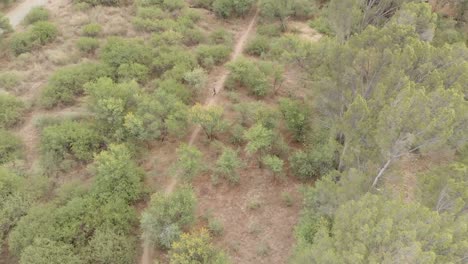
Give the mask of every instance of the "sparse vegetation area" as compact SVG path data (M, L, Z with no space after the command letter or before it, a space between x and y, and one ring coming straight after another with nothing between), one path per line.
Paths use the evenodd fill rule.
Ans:
M27 1L0 1L5 15L0 14L0 262L25 264L84 263L146 264L249 263L462 263L467 260L467 136L468 63L466 1L348 0L98 0L50 1L36 8Z

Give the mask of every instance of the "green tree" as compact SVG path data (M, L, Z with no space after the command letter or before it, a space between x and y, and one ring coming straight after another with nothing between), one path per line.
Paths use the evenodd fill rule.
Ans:
M207 136L210 140L214 139L217 133L219 133L223 131L226 125L223 119L223 115L224 109L220 106L210 106L206 107L199 104L195 104L190 111L190 116L192 121L196 124L201 126Z
M123 264L132 263L135 259L136 253L135 242L133 237L122 235L111 229L97 229L89 243L88 247L84 251L88 263L108 263Z
M422 40L431 42L434 37L437 18L437 14L432 12L432 6L428 3L420 3L410 2L408 3L404 3L394 16L392 20L399 24L414 26L417 34L418 34Z
M82 263L82 261L73 251L73 246L57 242L46 239L36 239L34 244L26 248L22 254L21 253L20 264L59 264L63 263L76 264Z
M189 234L182 234L180 240L173 243L171 250L169 253L170 263L173 264L184 264L188 263L195 264L225 264L229 262L225 254L221 251L217 249L212 245L210 236L206 230L203 229L198 232L193 233Z
M22 153L23 153L22 149L23 147L21 139L20 139L11 133L5 130L1 129L0 130L0 164L3 164L11 161L21 157Z
M239 183L240 178L237 171L243 166L243 162L239 159L237 151L230 148L224 148L222 153L216 162L215 174L226 178L231 183Z
M296 101L286 98L282 98L280 101L280 110L282 113L287 126L289 130L293 132L295 140L299 142L303 142L308 131L310 127L310 123L309 118L310 114L306 106L303 105Z
M203 168L203 162L202 164L203 154L196 147L185 144L182 144L176 151L178 159L174 165L175 174L183 179L189 180L196 176L200 173Z
M270 170L274 177L278 179L283 179L285 175L284 174L284 161L279 158L279 157L272 155L267 155L262 158L262 164L269 170Z
M276 134L271 130L265 127L261 124L256 124L244 133L244 137L248 142L245 149L249 155L253 155L256 153L260 153L260 155L264 155L272 149Z
M405 204L398 200L388 200L383 197L369 194L357 201L349 201L338 208L331 230L327 226L320 228L314 238L314 242L310 247L306 247L297 254L294 263L389 263L393 262L408 263L434 263L462 261L467 248L466 241L467 229L456 231L443 220L441 216L418 204Z
M196 199L195 195L190 187L185 186L175 190L174 192L170 194L156 193L152 195L150 205L143 213L141 220L141 227L143 231L143 237L145 241L153 245L157 245L164 248L170 248L173 242L178 239L183 229L191 225L195 219Z
M142 191L142 180L144 175L143 171L139 168L133 160L130 151L123 145L110 145L109 150L101 152L95 159L94 169L95 175L95 182L92 189L92 193L101 200L108 202L117 199L121 199L129 203L133 202L140 198Z

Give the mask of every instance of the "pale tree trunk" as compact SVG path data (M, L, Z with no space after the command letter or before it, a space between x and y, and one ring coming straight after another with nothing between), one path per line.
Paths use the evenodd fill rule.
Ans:
M346 140L345 141L342 153L341 153L338 167L338 171L342 172L343 163L344 161L343 160L347 150L348 146L348 144Z
M377 184L379 180L382 176L392 161L392 159L389 159L379 171L378 175L375 178L371 187L374 188Z

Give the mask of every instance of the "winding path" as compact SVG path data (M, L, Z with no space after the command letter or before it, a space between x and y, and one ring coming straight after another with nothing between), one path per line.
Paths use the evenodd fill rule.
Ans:
M258 13L258 9L255 14L251 20L248 26L237 41L234 50L231 55L229 62L233 61L240 57L242 53L245 48L247 41L255 26L259 12ZM217 104L216 103L220 93L223 89L228 76L229 72L226 67L223 67L218 79L212 87L207 87L210 88L209 92L210 95L212 90L216 92L214 96L210 96L205 102L205 107ZM147 243L143 241L143 252L140 264L152 264L153 258L153 250L151 246ZM201 127L197 126L190 136L188 145L193 145L197 139L201 131ZM168 194L172 193L175 188L177 184L177 180L174 176L168 185L165 189L165 193Z
M32 8L43 5L47 4L47 0L25 0L19 4L11 10L6 14L6 17L9 18L11 24L13 28L17 27L22 21Z

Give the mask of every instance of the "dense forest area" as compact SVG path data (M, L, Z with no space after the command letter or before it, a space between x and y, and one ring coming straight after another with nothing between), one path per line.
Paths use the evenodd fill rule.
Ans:
M376 263L468 263L468 0L79 0L29 1L0 0L0 264L12 263L27 264L158 264L291 263L295 264Z

